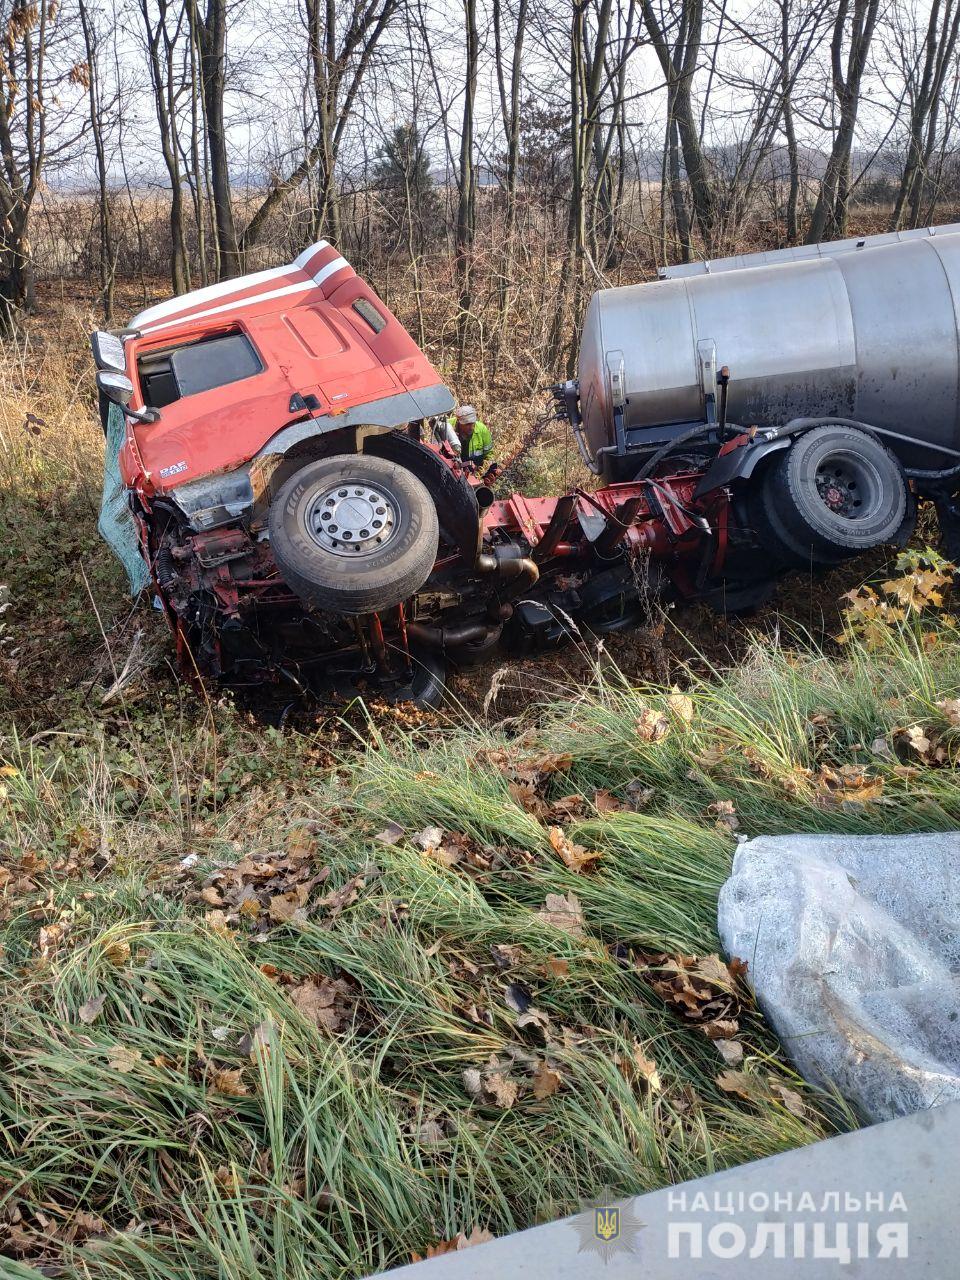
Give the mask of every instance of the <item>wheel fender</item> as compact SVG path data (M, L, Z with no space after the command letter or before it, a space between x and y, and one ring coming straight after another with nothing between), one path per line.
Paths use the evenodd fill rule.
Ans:
M456 475L433 450L406 435L391 433L367 437L364 446L364 452L392 461L406 468L422 482L433 497L443 537L458 549L468 568L474 567L482 545L482 528L479 509L474 490L462 477Z
M749 479L761 461L771 454L788 448L792 442L792 437L779 437L771 440L757 440L716 458L702 477L694 493L696 499L738 480Z

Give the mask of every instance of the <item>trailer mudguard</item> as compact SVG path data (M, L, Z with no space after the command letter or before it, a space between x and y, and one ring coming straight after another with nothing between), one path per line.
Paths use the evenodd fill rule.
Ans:
M774 439L757 439L718 457L711 463L692 496L697 499L736 480L749 478L761 460L770 454L788 448L793 437L784 436Z

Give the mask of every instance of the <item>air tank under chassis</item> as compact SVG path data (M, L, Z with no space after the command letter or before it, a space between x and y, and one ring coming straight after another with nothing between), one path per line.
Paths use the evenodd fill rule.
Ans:
M704 398L718 367L730 368L728 420L744 425L781 425L797 417L844 417L945 447L940 451L896 443L892 445L907 466L943 467L960 460L960 351L960 228L907 234L891 243L887 236L847 244L756 255L734 265L692 264L670 279L596 292L585 315L579 358L579 396L585 436L591 454L615 444L614 408L620 402L625 433L704 419Z

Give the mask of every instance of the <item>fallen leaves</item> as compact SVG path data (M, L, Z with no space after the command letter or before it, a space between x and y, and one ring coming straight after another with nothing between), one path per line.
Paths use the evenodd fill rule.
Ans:
M592 869L601 856L599 852L588 850L569 839L559 827L550 827L549 836L551 846L568 868L578 873Z
M927 766L936 766L951 765L955 763L953 753L943 734L933 727L925 728L918 724L902 728L894 728L891 732L890 737L895 755L903 764L912 764L921 763Z
M956 767L960 759L960 747L955 730L960 729L960 698L945 698L934 701L933 706L945 723L937 724L917 723L895 726L885 735L876 737L870 746L874 756L893 766L892 771L902 778L915 778L919 776L918 766L935 767Z
M571 753L544 753L536 756L514 757L504 749L482 750L477 757L478 761L492 765L505 777L510 796L521 809L548 825L560 823L585 815L588 801L578 793L551 799L545 795L546 788L555 777L569 772L574 761Z
M802 1097L797 1091L790 1088L770 1077L769 1082L772 1093L778 1098L789 1112L800 1119L805 1119L807 1112L806 1105Z
M621 1073L627 1081L637 1084L651 1094L659 1093L663 1087L656 1062L645 1054L643 1045L639 1041L635 1041L629 1056L618 1055L615 1060Z
M663 1000L689 1020L707 1023L721 1019L734 1020L739 1014L739 1001L736 991L737 975L716 953L702 957L682 955L655 954L642 956L638 966L652 987Z
M466 834L431 826L410 836L412 843L423 851L427 857L445 867L476 871L487 871L496 865L505 865L516 860L527 861L533 856L520 851L505 851L490 845L484 846Z
M492 1055L484 1066L466 1068L462 1073L463 1088L471 1100L485 1106L502 1110L509 1110L522 1098L531 1097L536 1101L544 1101L555 1094L563 1085L563 1075L559 1066L548 1057L542 1058L533 1056L516 1047L503 1052L502 1056Z
M121 1074L129 1074L143 1058L140 1050L130 1048L121 1044L114 1044L109 1050L107 1056L108 1067Z
M581 907L577 898L571 893L565 896L551 893L546 895L544 907L537 914L543 922L570 934L575 937L583 937L584 925Z
M307 892L304 886L298 886L297 889L271 896L267 905L267 913L270 920L275 923L282 923L306 919L305 914L302 910L306 900Z
M504 989L504 1000L508 1007L517 1014L523 1014L532 1005L532 996L529 990L520 983L511 983Z
M834 768L823 763L813 780L816 787L816 800L820 807L851 805L863 805L879 799L883 795L884 782L881 776L868 774L863 765L847 764Z
M718 830L736 833L739 829L739 822L733 801L727 800L719 800L708 805L706 812L708 816L714 819L714 825Z
M560 1072L552 1067L544 1060L538 1064L532 1080L532 1088L533 1096L538 1100L543 1100L553 1095L559 1089L562 1079Z
M550 1035L550 1020L548 1015L543 1011L532 1006L517 1018L515 1024L516 1028L537 1043L544 1046L548 1043Z
M99 1015L103 1008L106 998L106 994L102 993L91 997L81 1005L78 1011L78 1016L81 1022L87 1025L92 1024Z
M670 730L670 720L662 711L651 708L644 708L635 719L634 724L636 735L643 743L655 743L665 737Z
M732 1067L736 1067L744 1060L744 1047L739 1041L723 1038L718 1038L713 1041L716 1048L725 1062Z
M0 1217L0 1254L4 1259L12 1256L31 1259L33 1265L29 1274L46 1275L63 1274L61 1250L66 1246L78 1244L106 1234L108 1225L98 1214L57 1204L48 1198L43 1199L42 1207L9 1196Z
M797 796L809 795L810 780L812 776L812 770L792 762L786 765L778 761L769 759L753 745L748 743L741 746L738 751L753 773L764 780L773 783L788 795Z
M688 695L675 690L666 699L667 705L672 714L685 725L690 725L694 717L694 704L692 698Z
M64 916L58 921L41 926L38 932L38 947L41 959L48 962L53 960L57 955L70 929L70 924L68 918Z
M474 1227L468 1236L462 1232L447 1240L441 1240L427 1246L423 1255L411 1251L411 1262L418 1262L485 1243L495 1238L489 1230Z
M747 962L734 958L725 963L716 953L700 957L694 956L639 953L636 959L637 967L657 994L687 1022L695 1025L697 1030L715 1043L725 1062L734 1067L743 1059L743 1050L737 1039L741 1009L739 984L747 969Z
M802 1120L807 1118L807 1106L801 1094L772 1075L767 1075L765 1079L759 1073L743 1070L728 1070L717 1074L716 1083L723 1092L753 1103L768 1102L776 1102L797 1118Z
M293 1004L305 1018L317 1028L332 1035L339 1033L352 1018L356 1003L356 986L346 979L320 976L289 987L286 992Z
M599 789L594 793L593 804L598 814L603 815L619 812L626 808L625 804L609 791L604 789Z
M315 846L306 828L302 825L291 828L285 849L262 852L242 858L235 865L220 867L209 876L200 888L188 896L210 908L205 917L209 927L225 935L242 925L260 934L277 925L302 923L311 915L325 910L326 919L333 919L357 897L370 872L366 871L352 877L338 890L311 904L311 898L318 886L327 880L330 868L314 866Z
M754 1100L758 1095L757 1082L756 1078L742 1071L729 1070L720 1072L715 1081L724 1092L736 1095L748 1101Z
M405 833L403 827L398 823L390 821L384 829L375 835L374 839L388 846L394 845L402 839Z
M489 1100L499 1107L506 1109L512 1107L517 1098L519 1089L518 1083L501 1072L490 1072L481 1078L480 1091L486 1094Z
M207 1075L208 1083L213 1091L228 1097L241 1097L249 1095L249 1087L243 1082L242 1075L243 1071L242 1067L228 1068L213 1066Z
M546 752L535 756L515 756L502 748L486 749L477 752L476 762L490 765L510 780L516 783L525 784L535 789L540 787L548 777L569 772L574 760L571 753Z

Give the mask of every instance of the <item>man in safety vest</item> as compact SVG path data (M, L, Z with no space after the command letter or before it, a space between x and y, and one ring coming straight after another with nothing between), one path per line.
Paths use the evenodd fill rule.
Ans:
M483 422L478 420L476 409L470 405L460 405L448 419L446 433L447 443L455 450L462 461L471 463L478 467L484 463L493 449L491 432Z

